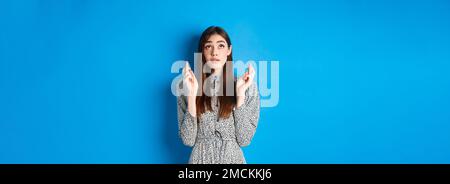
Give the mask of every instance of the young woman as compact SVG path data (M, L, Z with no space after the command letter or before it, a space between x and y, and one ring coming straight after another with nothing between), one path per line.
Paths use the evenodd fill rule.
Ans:
M183 88L186 93L177 99L178 105L178 116L179 134L184 144L193 147L192 152L190 156L189 163L194 164L245 164L246 162L241 147L249 145L255 133L259 119L260 103L260 98L256 84L253 80L255 75L254 69L249 65L247 70L241 77L236 80L233 76L232 53L232 47L230 39L224 29L215 26L211 26L204 31L200 39L198 48L198 52L202 53L202 63L211 69L211 72L202 72L200 81L198 81L194 74L187 63L183 70ZM230 85L232 88L232 95L228 94ZM203 89L199 89L199 82L202 84Z

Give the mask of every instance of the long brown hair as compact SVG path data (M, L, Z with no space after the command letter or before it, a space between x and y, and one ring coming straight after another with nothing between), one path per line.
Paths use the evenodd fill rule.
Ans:
M222 72L222 78L221 78L223 95L217 96L220 104L219 111L219 118L228 118L236 104L235 90L234 81L232 58L232 51L227 57L227 61L223 67ZM203 49L205 44L211 36L217 34L224 38L228 45L228 49L231 45L231 41L228 34L223 28L216 26L210 26L201 35L198 47L198 52L202 53L202 66L206 65L206 60L203 53ZM200 89L202 95L198 97L196 101L197 113L198 117L203 113L207 111L212 111L211 101L211 97L204 94L203 89ZM212 74L210 73L206 73L201 70L201 83L204 84L204 80ZM232 90L233 94L231 95L227 93L227 81L232 82L233 86L228 86L234 88L228 90ZM202 84L198 86L203 86Z

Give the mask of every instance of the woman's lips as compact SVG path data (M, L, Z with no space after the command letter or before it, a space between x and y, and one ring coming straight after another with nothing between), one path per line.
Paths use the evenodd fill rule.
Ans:
M220 60L216 58L213 58L209 61L215 62L219 62Z

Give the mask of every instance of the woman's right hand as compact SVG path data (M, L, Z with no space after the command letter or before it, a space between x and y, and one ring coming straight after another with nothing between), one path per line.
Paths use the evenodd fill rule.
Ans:
M188 63L187 61L183 70L183 87L185 90L185 95L189 97L197 96L198 84L197 80Z
M188 106L188 110L192 116L196 117L196 105L195 105L198 87L198 83L196 78L189 65L187 61L183 70L183 87L186 97L187 95Z

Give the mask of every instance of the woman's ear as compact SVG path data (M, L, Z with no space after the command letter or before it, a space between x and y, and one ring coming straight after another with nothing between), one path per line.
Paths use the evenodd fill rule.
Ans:
M227 56L229 56L232 52L232 45L230 45L230 48L229 46Z

